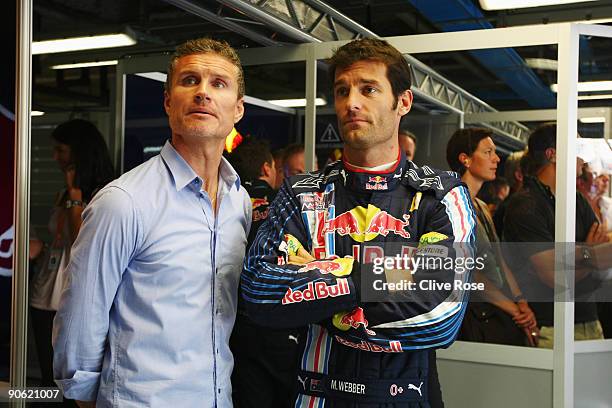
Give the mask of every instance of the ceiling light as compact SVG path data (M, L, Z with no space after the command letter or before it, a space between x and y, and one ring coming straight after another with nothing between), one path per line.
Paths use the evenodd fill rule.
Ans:
M585 123L605 123L606 121L607 120L603 117L585 117L587 118L583 118L579 119L580 122Z
M578 92L589 92L608 91L612 91L612 81L593 81L589 82L578 82ZM558 89L558 84L552 84L550 88L552 91L556 93Z
M32 111L31 112L31 116L42 116L46 113L44 111L40 111L34 110Z
M122 33L112 34L94 36L80 37L52 40L32 42L32 55L86 50L95 49L128 46L136 44L136 41L129 35Z
M499 10L546 6L553 6L565 4L577 3L593 1L596 0L480 0L481 7L485 10Z
M306 107L306 99L302 98L300 99L290 99L272 100L268 100L269 103L279 106L286 107ZM315 106L323 106L328 103L322 98L315 98Z
M105 61L97 61L85 62L69 64L65 64L55 65L51 66L51 69L57 70L77 68L93 67L98 66L104 66L117 65L119 61L115 60L109 60Z
M547 70L558 71L558 62L557 60L538 58L526 58L525 61L527 66L534 69Z
M608 99L612 99L612 94L601 94L597 95L588 95L578 96L578 100L595 100Z
M142 73L136 73L135 75L145 78L165 83L167 78L167 74L159 72L146 72Z

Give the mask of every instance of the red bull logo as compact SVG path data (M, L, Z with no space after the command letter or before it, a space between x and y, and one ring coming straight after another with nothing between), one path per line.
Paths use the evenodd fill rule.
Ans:
M382 176L376 175L378 176L370 176L368 179L368 183L365 184L366 191L367 190L386 190L388 189L387 178ZM369 184L372 183L374 184Z
M381 353L379 352L388 353L399 353L403 352L400 341L389 341L388 346L383 346L372 343L366 341L362 341L359 343L352 342L341 337L335 334L335 340L339 343L345 346L357 349L364 351L374 352Z
M333 218L326 221L324 232L335 232L342 236L348 235L354 240L358 242L370 241L379 235L386 236L392 233L407 239L411 237L407 229L409 225L410 214L404 214L402 220L393 216L386 211L380 209L370 204L367 209L361 206L356 207L350 210L340 214Z
M334 326L341 330L346 331L352 328L355 329L364 328L368 335L373 335L377 334L374 331L367 329L368 325L368 321L366 320L364 312L361 307L356 307L352 312L346 313L338 313L332 318L332 322Z
M329 285L325 282L310 282L304 290L293 290L289 287L282 301L283 305L303 302L304 301L310 301L341 296L350 294L350 287L346 278L338 278L335 285Z

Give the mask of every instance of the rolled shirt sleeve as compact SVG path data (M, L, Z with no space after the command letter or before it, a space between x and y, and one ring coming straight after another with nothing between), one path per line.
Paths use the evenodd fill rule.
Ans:
M115 187L107 187L100 191L83 213L83 224L71 252L71 258L66 271L69 283L63 290L59 308L55 318L53 330L54 374L57 384L67 398L86 401L94 401L97 395L109 328L109 317L115 296L123 274L138 245L139 240L140 218L131 196L122 189Z

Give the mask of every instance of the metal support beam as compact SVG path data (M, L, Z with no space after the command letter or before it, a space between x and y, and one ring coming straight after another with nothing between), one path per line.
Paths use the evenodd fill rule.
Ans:
M114 124L115 126L114 137L111 141L109 148L112 158L115 170L117 174L122 174L124 170L123 165L123 150L125 138L125 111L126 89L126 73L124 69L124 61L120 61L116 68L115 79L115 100L114 104L115 108L114 113L115 113Z
M569 293L574 293L575 261L573 254L568 254L569 243L575 243L576 185L575 187L576 171L577 100L579 36L575 25L565 25L559 29L558 59L559 63L558 78L559 87L557 97L557 124L555 214L555 289L554 315L553 406L557 408L568 408L574 406L574 306L573 299L569 299Z
M248 1L236 0L216 0L220 3L245 13L247 16L263 23L275 30L291 38L304 42L321 42L321 40L299 28L263 10L271 6L271 2L268 2L259 7L256 1L252 0L254 4ZM288 20L293 21L289 12L288 10Z
M15 109L15 175L14 224L15 228L12 287L11 348L10 386L14 388L26 386L28 304L28 280L30 175L31 124L30 120L31 108L31 53L32 31L32 0L19 0L17 4L16 88ZM12 403L12 407L25 407L25 400L16 400Z
M315 102L317 83L317 61L314 55L314 46L310 45L306 54L306 84L305 82L306 92L305 125L304 143L305 145L305 166L307 171L311 171L315 169L315 163L316 157L315 153L316 143L316 106Z
M218 25L255 41L265 46L276 46L280 44L272 39L251 30L245 28L244 24L239 24L234 22L208 10L203 7L198 5L191 1L187 0L163 0L166 2Z

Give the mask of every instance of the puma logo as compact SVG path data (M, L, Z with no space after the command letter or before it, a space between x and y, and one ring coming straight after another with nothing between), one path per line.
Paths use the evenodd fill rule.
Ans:
M288 335L288 340L292 340L293 341L297 344L298 344L298 339L297 337L292 335Z
M422 394L421 390L423 383L422 381L419 386L420 387L417 387L413 384L412 383L408 385L408 389L411 389L417 391L422 398Z
M308 379L308 377L307 377L303 379L302 378L299 374L298 376L298 380L302 385L304 390L306 390L306 382Z

